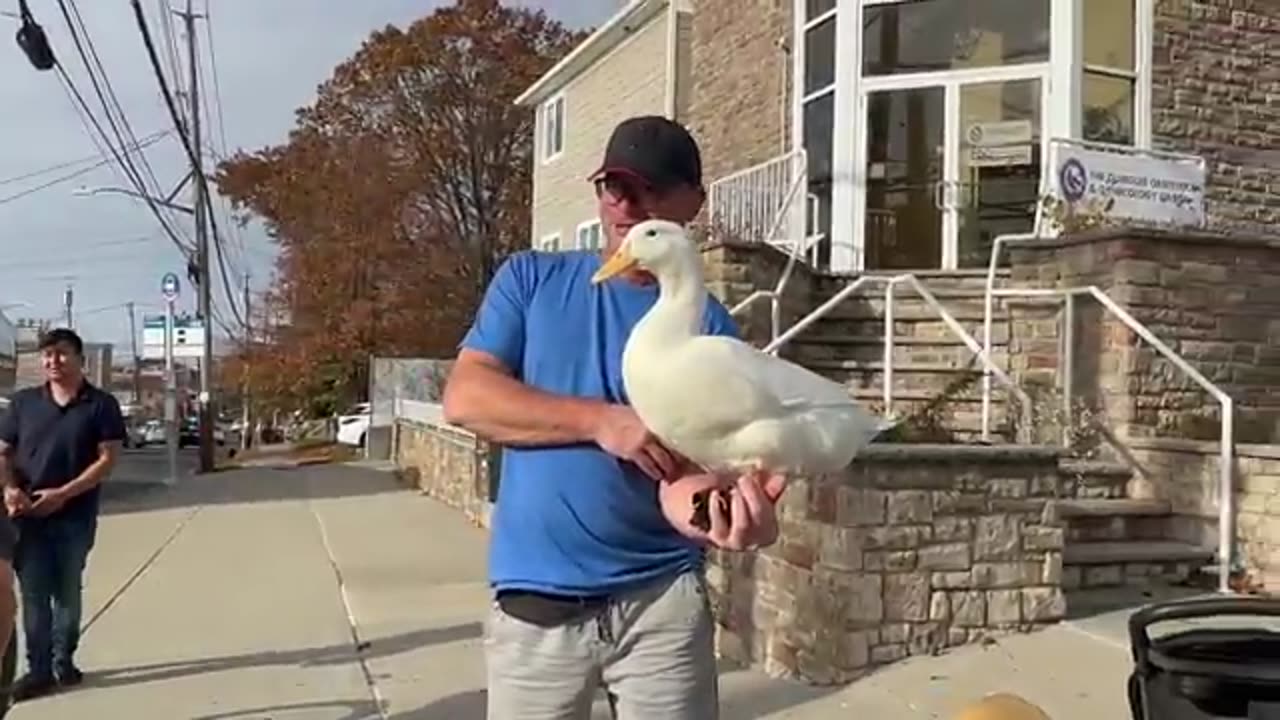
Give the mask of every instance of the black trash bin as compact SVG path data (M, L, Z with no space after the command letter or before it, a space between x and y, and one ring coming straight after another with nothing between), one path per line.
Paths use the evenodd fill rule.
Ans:
M1131 648L1135 666L1127 687L1133 720L1217 720L1221 719L1280 720L1280 633L1265 628L1203 627L1175 632L1152 640L1147 628L1161 622L1232 616L1280 617L1280 600L1256 597L1215 596L1152 605L1133 614L1129 621Z

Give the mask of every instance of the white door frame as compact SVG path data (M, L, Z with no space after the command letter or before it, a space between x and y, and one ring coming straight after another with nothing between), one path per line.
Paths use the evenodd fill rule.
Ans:
M866 254L865 220L866 210L868 119L868 95L874 92L923 88L938 88L944 90L944 158L941 196L943 200L941 270L957 269L958 260L959 210L956 200L960 169L960 95L963 88L972 85L1025 80L1040 80L1041 120L1040 134L1042 186L1044 160L1047 156L1051 112L1050 95L1050 62L1017 65L951 70L860 78L856 93L856 114L853 167L857 188L853 195L853 242L856 270L865 270Z

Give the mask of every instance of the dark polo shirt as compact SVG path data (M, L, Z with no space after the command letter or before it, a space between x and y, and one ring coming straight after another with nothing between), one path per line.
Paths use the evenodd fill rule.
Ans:
M57 405L47 385L22 389L12 396L9 410L0 421L0 439L13 447L13 464L17 482L29 492L63 486L74 480L99 458L99 443L124 440L126 430L119 402L111 395L86 382L66 406ZM95 487L70 501L52 517L91 520L98 514L100 487Z

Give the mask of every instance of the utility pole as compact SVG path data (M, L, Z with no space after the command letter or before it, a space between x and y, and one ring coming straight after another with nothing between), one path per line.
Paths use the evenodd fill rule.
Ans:
M140 359L137 346L135 303L132 301L126 303L129 315L130 327L130 334L133 365L133 404L136 408L141 406L140 365Z
M66 327L70 329L74 328L73 311L73 285L68 283L64 292L64 307Z
M244 360L241 364L243 376L243 383L241 403L241 449L246 450L251 447L252 432L250 428L251 412L250 408L251 396L250 376L246 362L251 356L254 339L252 329L250 273L246 271L244 275L243 300L245 327Z
M197 36L195 24L199 15L194 12L192 0L187 0L185 12L174 11L184 20L187 34L188 65L190 73L188 94L189 106L189 129L193 160L192 177L198 276L197 277L198 308L203 330L202 356L199 365L200 382L199 407L199 466L201 472L211 472L214 468L213 424L216 417L211 384L213 357L212 347L213 337L210 258L206 208L206 179L203 172L199 95L199 70L197 62Z

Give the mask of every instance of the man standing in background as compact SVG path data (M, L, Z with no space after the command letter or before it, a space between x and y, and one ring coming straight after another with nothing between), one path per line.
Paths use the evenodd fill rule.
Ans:
M8 412L0 422L0 476L7 513L17 524L19 536L14 562L20 586L29 672L14 685L14 700L31 699L81 682L83 676L73 661L80 635L83 571L95 538L99 507L99 486L116 462L126 429L117 399L89 383L84 376L83 340L71 329L55 329L42 336L39 346L46 383L15 393Z

